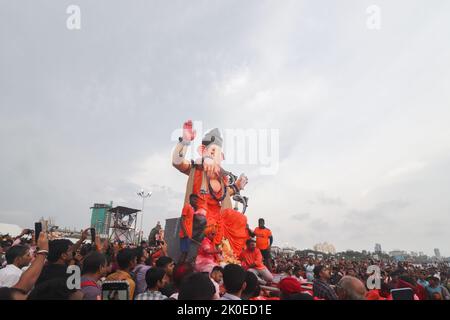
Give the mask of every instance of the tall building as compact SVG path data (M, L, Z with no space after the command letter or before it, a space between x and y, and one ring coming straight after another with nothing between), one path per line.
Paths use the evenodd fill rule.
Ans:
M96 234L106 237L109 235L110 219L109 209L113 208L112 207L112 202L109 204L101 204L97 203L91 208L91 227L96 229Z
M379 243L375 244L375 253L381 253L382 251L382 249L381 244L377 244Z
M437 258L441 258L440 250L437 248L434 249L435 257Z

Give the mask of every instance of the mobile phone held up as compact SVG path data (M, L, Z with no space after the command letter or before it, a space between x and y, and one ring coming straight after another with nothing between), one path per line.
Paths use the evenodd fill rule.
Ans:
M95 243L96 233L96 232L95 228L90 228L91 241L93 245Z
M40 234L42 231L42 223L40 222L36 222L35 225L35 231L34 229L35 237L35 238L36 243L39 238Z
M129 300L130 293L129 292L129 285L127 281L105 281L102 285L102 300Z
M414 293L412 289L410 288L401 288L399 289L392 289L391 292L393 301L394 300L414 300Z

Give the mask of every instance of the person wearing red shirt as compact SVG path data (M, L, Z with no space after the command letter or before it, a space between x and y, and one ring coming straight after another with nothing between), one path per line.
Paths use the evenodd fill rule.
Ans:
M160 243L156 249L151 255L151 259L154 261L163 256L167 256L167 243L164 241L160 241Z
M256 246L256 242L253 238L246 241L246 248L241 253L239 257L243 268L249 271L254 273L258 276L262 278L262 280L260 279L260 283L265 284L273 281L273 276L271 273L263 263L263 258L260 250Z
M271 250L271 246L273 242L273 237L270 229L266 228L264 219L260 218L258 221L258 226L253 232L252 236L256 237L256 247L260 250L263 257L265 266L271 271L271 256L270 252Z

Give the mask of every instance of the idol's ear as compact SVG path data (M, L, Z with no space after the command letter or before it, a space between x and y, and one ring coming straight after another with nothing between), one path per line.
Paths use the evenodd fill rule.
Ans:
M202 146L201 144L198 148L198 152L200 156L201 155L202 156L206 149L206 146L202 144Z
M225 159L225 157L223 152L221 152L221 157L223 162Z

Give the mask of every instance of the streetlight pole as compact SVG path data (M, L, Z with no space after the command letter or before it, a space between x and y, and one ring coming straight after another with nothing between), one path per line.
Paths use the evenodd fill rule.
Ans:
M142 202L141 219L140 227L139 240L139 245L141 241L143 233L143 219L144 209L145 199L150 197L152 194L152 192L145 192L143 188L141 191L137 193L138 196L142 198Z

